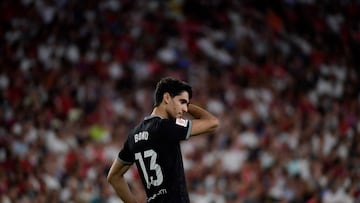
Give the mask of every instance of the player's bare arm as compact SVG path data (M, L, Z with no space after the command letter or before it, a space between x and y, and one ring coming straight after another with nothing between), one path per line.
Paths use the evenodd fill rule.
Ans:
M189 104L188 109L188 113L194 118L192 121L192 125L191 136L193 136L205 133L210 133L215 131L219 125L219 120L214 116L210 113L204 109L198 106L193 104Z
M129 169L131 165L126 165L122 163L117 159L115 159L111 167L107 177L108 182L112 185L117 194L124 202L125 203L137 203L137 202L133 194L132 194L124 177L125 172Z

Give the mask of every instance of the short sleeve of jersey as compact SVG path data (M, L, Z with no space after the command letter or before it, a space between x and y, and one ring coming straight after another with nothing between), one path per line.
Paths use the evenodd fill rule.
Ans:
M129 165L135 162L133 153L131 153L129 143L129 138L124 144L123 148L120 151L118 155L118 159L125 164L127 164Z
M176 141L185 140L189 138L191 131L192 125L192 121L190 120L179 118L175 118L177 119L162 119L160 124L161 134L162 136L163 134L166 139L168 139Z

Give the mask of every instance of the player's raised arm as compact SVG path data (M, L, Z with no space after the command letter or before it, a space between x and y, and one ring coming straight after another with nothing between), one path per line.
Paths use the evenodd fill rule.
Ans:
M213 115L204 109L198 106L193 104L189 104L188 108L188 112L193 118L192 123L191 136L199 135L200 134L214 132L217 128L219 125L219 120Z

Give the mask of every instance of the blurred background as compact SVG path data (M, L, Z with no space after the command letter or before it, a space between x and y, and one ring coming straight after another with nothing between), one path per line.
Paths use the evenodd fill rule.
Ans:
M214 134L196 137L182 143L185 169L191 203L265 203L271 202L292 203L355 203L360 201L360 0L271 0L244 1L230 0L149 0L145 1L135 0L1 0L0 8L0 203L121 203L106 179L107 171L122 146L129 129L151 112L153 93L157 81L164 76L172 76L190 83L194 90L193 102L201 105L216 115L221 121L220 129ZM126 176L131 188L141 202L145 202L145 195L136 170L133 166Z

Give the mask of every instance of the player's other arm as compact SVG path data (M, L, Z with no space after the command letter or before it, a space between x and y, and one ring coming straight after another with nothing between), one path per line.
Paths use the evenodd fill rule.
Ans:
M124 177L125 172L129 169L131 165L126 165L121 162L117 159L115 159L109 171L107 178L108 181L112 186L116 192L119 197L125 202L123 203L137 203L137 202L133 194L132 194Z
M219 120L213 115L204 109L198 106L193 104L189 104L188 108L188 112L193 118L192 123L191 136L199 135L200 134L213 132L218 128L219 124Z

